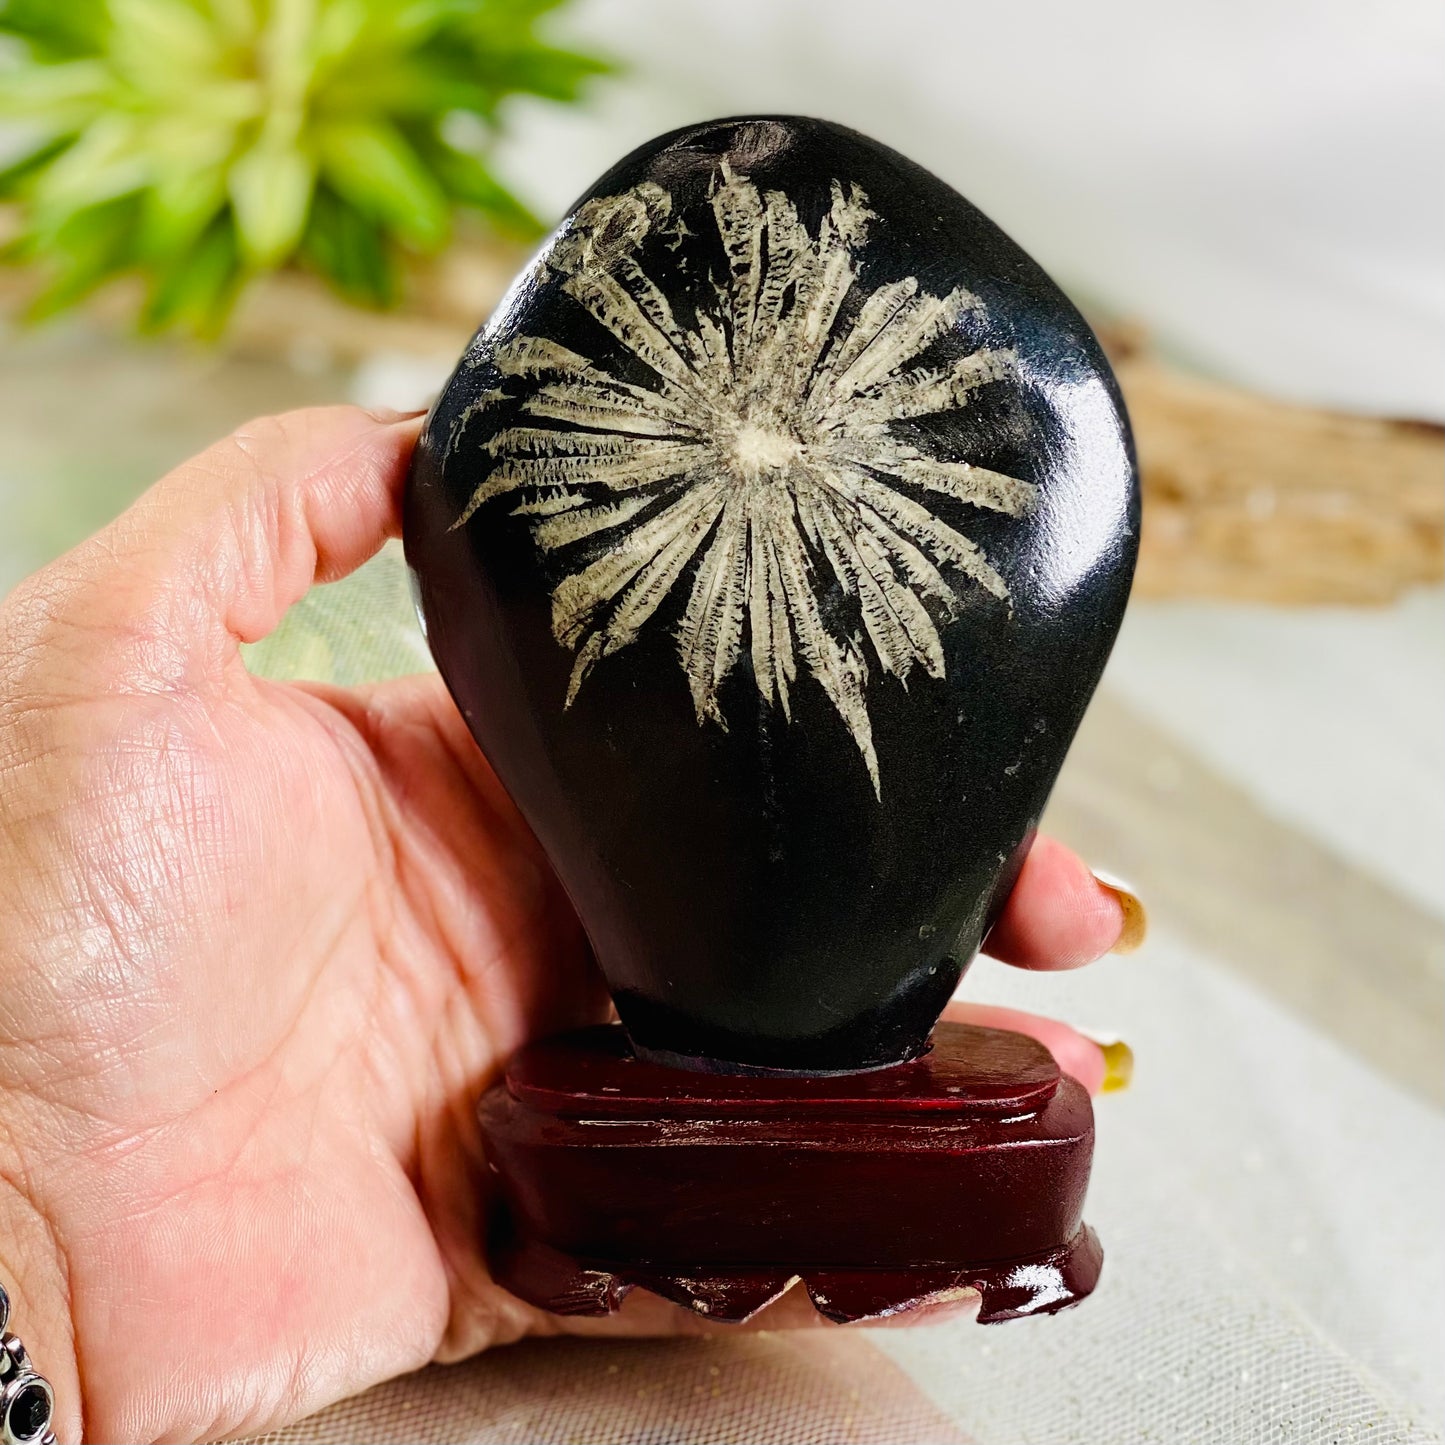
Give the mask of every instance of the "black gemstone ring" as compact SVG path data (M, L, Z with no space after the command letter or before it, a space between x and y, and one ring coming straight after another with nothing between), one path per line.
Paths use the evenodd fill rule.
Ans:
M4 1287L0 1284L0 1445L54 1445L55 1437L50 1427L54 1412L54 1394L49 1382L34 1370L22 1342L7 1330L11 1303Z

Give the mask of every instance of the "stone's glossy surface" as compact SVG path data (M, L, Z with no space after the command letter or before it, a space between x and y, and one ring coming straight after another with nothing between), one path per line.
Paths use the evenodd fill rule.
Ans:
M697 1069L830 1073L884 1066L915 1056L1006 895L1123 615L1138 537L1137 484L1123 408L1095 338L1058 289L1014 243L947 186L894 152L843 128L807 119L757 118L697 126L648 144L610 170L581 201L471 346L429 418L408 488L404 534L431 646L469 726L548 851L580 912L633 1043L644 1056Z
M631 1058L616 1026L579 1031L524 1048L479 1106L485 1152L498 1184L487 1255L496 1279L520 1297L559 1313L607 1313L638 1285L720 1320L744 1320L801 1277L819 1311L837 1319L872 1318L971 1288L982 1293L982 1322L1062 1309L1090 1292L1099 1276L1102 1253L1081 1215L1091 1162L1094 1119L1087 1095L1036 1041L1008 1032L942 1023L926 1059L840 1081L719 1078L664 1069ZM1017 1100L1001 1108L1010 1080Z

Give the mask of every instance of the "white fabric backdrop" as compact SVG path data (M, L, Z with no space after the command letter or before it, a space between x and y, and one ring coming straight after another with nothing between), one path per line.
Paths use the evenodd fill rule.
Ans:
M601 92L590 114L567 114L529 102L516 112L518 139L506 157L508 173L546 212L558 214L619 155L663 129L725 114L768 110L810 113L847 123L904 151L962 190L1068 285L1154 325L1160 338L1206 368L1283 396L1399 415L1445 418L1445 191L1436 180L1445 138L1445 8L1435 0L1091 0L886 0L582 0L568 33L584 33L633 65L625 81Z

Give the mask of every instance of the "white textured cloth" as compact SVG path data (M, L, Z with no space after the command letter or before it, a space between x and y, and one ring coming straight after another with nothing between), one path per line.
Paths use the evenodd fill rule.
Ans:
M508 177L547 214L557 214L622 154L663 130L717 116L764 112L806 113L845 123L899 149L969 196L1068 288L1144 322L1166 346L1208 370L1277 396L1390 414L1445 418L1445 272L1439 264L1445 190L1431 183L1445 135L1445 7L1431 0L1237 0L1160 4L1155 0L994 0L582 0L569 26L628 62L629 74L580 112L520 101L506 155Z

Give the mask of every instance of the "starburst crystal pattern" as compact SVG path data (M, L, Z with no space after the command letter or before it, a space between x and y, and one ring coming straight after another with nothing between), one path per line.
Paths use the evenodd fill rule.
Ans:
M726 267L687 326L637 258L646 236L670 233L671 197L652 182L585 204L547 258L564 291L652 373L646 386L548 339L518 335L492 355L504 388L484 393L460 421L513 397L505 382L521 378L526 389L518 413L487 444L495 462L456 525L494 498L507 497L530 522L537 544L563 564L552 595L554 635L575 655L567 705L599 660L633 643L674 589L687 588L675 642L699 720L725 726L718 690L747 653L759 694L789 718L800 665L820 685L852 736L876 791L881 787L866 698L870 660L905 683L915 665L937 679L946 671L939 626L957 612L959 586L976 585L1007 604L1005 582L976 545L933 512L929 498L946 498L1018 517L1029 508L1035 488L1023 480L960 461L937 459L893 433L894 423L963 408L977 387L1015 374L1012 352L988 347L930 366L923 355L981 302L963 288L932 296L912 276L884 284L847 308L874 215L860 189L832 182L831 204L813 235L786 194L760 188L723 165L709 197ZM856 622L842 623L822 598L837 587L854 600Z

